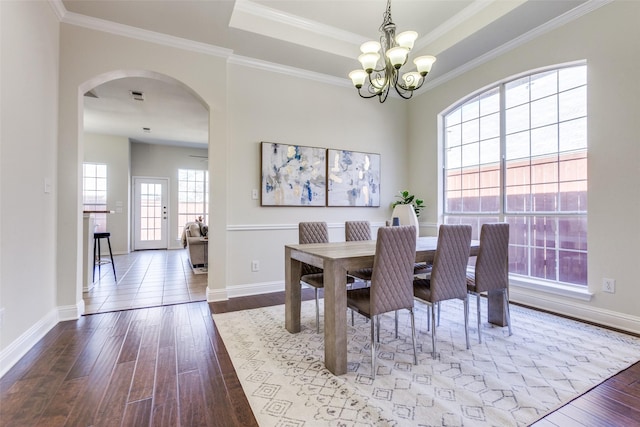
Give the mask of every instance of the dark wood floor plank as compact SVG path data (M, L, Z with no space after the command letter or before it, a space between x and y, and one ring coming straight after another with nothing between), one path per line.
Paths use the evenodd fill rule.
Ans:
M583 396L580 400L574 403L577 407L588 410L591 413L599 413L603 418L607 418L615 425L622 425L626 426L633 425L640 425L640 409L631 407L616 399L619 396L607 390L597 388Z
M94 364L88 376L88 387L78 400L74 406L68 419L66 425L70 426L87 425L91 425L108 386L122 345L123 335L109 336L105 341L101 351Z
M158 351L158 359L156 369L156 379L153 398L152 425L157 426L169 426L178 425L177 379L176 364L176 356L174 347L160 347Z
M105 391L104 396L99 406L94 423L99 426L116 426L120 424L123 418L135 366L135 361L116 363L112 377Z
M176 327L176 341L177 367L178 373L189 372L197 369L196 356L194 338L192 332L191 324L184 324Z
M117 313L110 313L101 315L103 322L93 324L94 328L90 329L91 333L85 341L83 350L65 378L69 380L89 375L102 351L111 333L111 321L117 319Z
M160 324L153 324L147 325L143 333L140 349L137 360L133 379L129 396L129 402L152 398L154 389L157 358L157 353L160 331Z
M150 425L151 420L152 398L146 399L128 403L125 409L124 417L121 425L124 427L133 426L137 427L148 426Z
M122 363L136 360L137 359L140 348L143 331L146 323L145 320L135 320L132 321L128 330L119 356L118 363Z
M57 390L53 398L47 407L43 412L37 425L45 425L48 427L53 427L64 426L69 415L78 397L83 393L87 386L88 377L76 378L64 381L62 385Z
M196 427L214 425L215 418L207 418L206 403L202 385L200 372L197 369L192 371L178 374L178 379L180 424L183 426L191 426ZM208 423L208 419L210 419L211 423Z
M164 306L163 309L161 323L159 347L161 348L166 347L175 347L174 318L174 306Z

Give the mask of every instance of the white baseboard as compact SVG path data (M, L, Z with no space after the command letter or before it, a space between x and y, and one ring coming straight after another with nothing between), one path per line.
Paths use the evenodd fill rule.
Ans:
M23 356L59 322L58 315L58 310L54 309L46 315L14 341L6 348L0 352L0 379L4 376Z
M274 282L266 282L256 283L244 285L240 285L232 286L227 288L227 293L230 298L263 294L283 291L285 290L284 281L276 281Z
M207 302L225 301L228 300L227 291L226 289L212 289L209 287L207 287L206 292Z
M524 288L514 286L510 286L509 295L511 301L533 307L601 325L606 326L633 333L640 334L640 317L598 308L591 307L582 303L560 298L551 294L532 291Z

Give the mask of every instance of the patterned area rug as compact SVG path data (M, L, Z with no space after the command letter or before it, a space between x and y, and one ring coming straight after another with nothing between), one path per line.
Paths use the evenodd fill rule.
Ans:
M440 324L437 330L439 359L431 359L431 336L426 327L426 306L416 303L416 334L418 346L418 365L413 365L409 314L405 311L400 316L399 339L394 338L393 314L384 315L377 355L376 379L372 382L369 337L370 326L363 317L355 315L355 327L348 325L348 374L336 377L323 367L323 334L315 334L313 301L302 302L302 332L290 335L284 328L284 306L213 315L258 423L262 426L354 426L358 425L393 426L512 426L527 425L637 361L640 356L640 339L581 323L512 305L513 336L508 336L508 329L483 324L483 344L478 344L475 323L475 297L470 304L470 350L465 349L462 302L454 301L443 304Z

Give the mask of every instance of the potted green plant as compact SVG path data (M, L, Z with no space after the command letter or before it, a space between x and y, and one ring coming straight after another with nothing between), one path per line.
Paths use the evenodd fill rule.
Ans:
M411 194L406 190L403 191L399 192L399 194L395 196L398 200L394 201L391 207L395 209L396 206L401 205L412 205L417 218L420 216L420 212L425 206L423 200L415 197L415 195Z

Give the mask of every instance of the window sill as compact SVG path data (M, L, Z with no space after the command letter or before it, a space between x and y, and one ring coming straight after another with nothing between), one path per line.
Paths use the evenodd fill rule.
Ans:
M552 294L584 301L590 301L594 294L589 291L587 286L572 285L533 279L522 276L510 274L509 281L510 286Z

